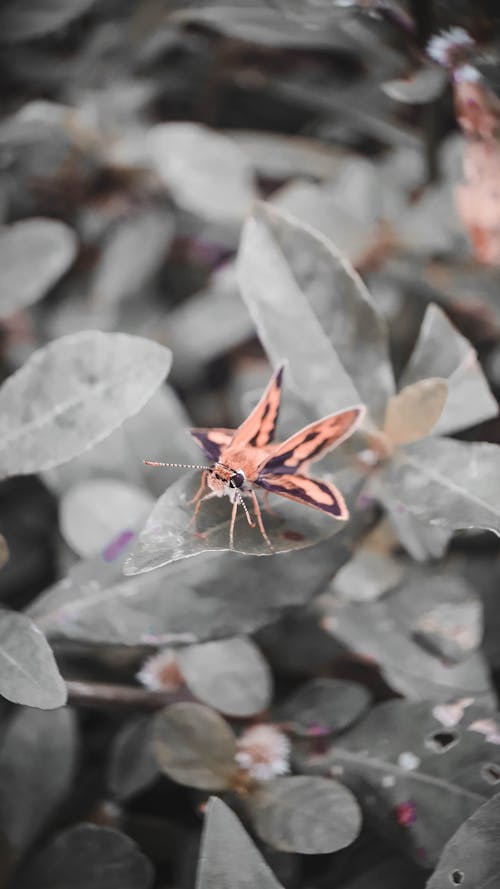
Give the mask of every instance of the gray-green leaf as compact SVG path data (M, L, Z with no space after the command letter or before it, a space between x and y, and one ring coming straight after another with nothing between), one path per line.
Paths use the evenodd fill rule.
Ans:
M16 612L0 611L0 692L4 697L13 702L43 709L51 709L61 707L66 701L67 696L65 684L58 670L52 651L43 634L25 615Z
M181 703L171 705L163 710L154 718L153 743L156 758L163 772L179 783L205 790L222 790L230 787L230 779L235 770L236 741L230 727L216 712L200 704L192 703Z

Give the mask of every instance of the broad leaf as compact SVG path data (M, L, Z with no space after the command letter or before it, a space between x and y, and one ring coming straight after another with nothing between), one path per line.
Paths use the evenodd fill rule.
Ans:
M403 566L395 559L387 555L372 550L365 546L360 546L348 563L337 572L333 585L334 590L344 599L353 602L367 602L378 598L394 587L401 581L404 571Z
M59 521L61 534L70 547L79 555L83 557L96 553L119 535L125 527L135 528L140 526L150 511L154 501L153 497L142 489L114 478L99 478L85 481L71 487L61 498L59 509Z
M433 434L449 434L484 421L498 415L498 405L490 390L474 349L467 339L460 334L437 305L431 304L427 309L416 344L400 381L403 387L431 376L446 378L448 385L448 395L443 412L433 430Z
M0 318L4 318L31 305L44 296L71 266L77 251L77 243L75 234L68 226L59 221L42 218L31 218L0 229L0 265L2 277L0 292ZM0 33L4 33L1 22L3 12L0 10Z
M73 711L65 708L49 712L30 708L16 711L7 727L0 746L0 829L17 855L23 852L46 826L46 821L69 791L74 772L77 737Z
M126 562L124 573L132 575L158 568L179 559L205 552L230 549L230 525L232 505L227 497L217 498L202 504L194 529L192 521L194 507L191 502L200 484L200 474L189 473L171 486L157 502L140 534L138 542ZM234 552L266 556L302 549L334 535L343 529L344 523L333 519L320 511L287 501L281 498L273 508L273 515L262 507L262 517L272 548L264 540L257 525L250 527L243 510L239 508L234 530ZM335 481L341 489L349 505L354 498L347 496L352 480L342 487L341 474Z
M227 133L245 153L260 176L275 180L296 177L312 177L329 180L337 173L342 160L342 152L335 146L315 139L286 135L276 132L263 132L256 130L243 130L235 129Z
M111 791L118 800L125 800L149 786L159 776L159 768L154 756L152 740L152 720L147 717L141 717L135 720L127 721L115 738L111 749L108 773L108 784Z
M463 889L491 889L500 884L500 849L497 841L500 828L500 792L478 808L458 829L445 846L436 868L427 885L427 889L447 889L451 886L459 886Z
M169 370L171 359L170 351L152 341L122 333L109 334L96 331L85 331L60 338L34 353L25 365L7 380L0 389L0 475L28 474L52 467L69 460L103 439L128 417L138 412L159 385Z
M417 561L423 562L441 557L445 553L453 532L448 529L429 524L425 519L420 519L402 507L394 497L391 489L382 482L377 476L372 476L364 493L372 496L384 507L388 519L399 541L410 556Z
M16 703L44 709L60 708L66 701L67 696L64 681L60 675L51 649L41 631L24 614L0 610L0 693L7 699Z
M7 542L4 536L0 534L0 571L8 561L9 557L9 550Z
M349 790L333 780L303 776L295 776L276 779L262 784L249 797L248 803L256 830L260 837L275 848L288 852L298 852L304 854L322 854L336 851L349 845L355 840L361 829L361 813L355 798Z
M250 640L243 638L230 638L223 640L188 646L178 650L177 657L181 671L192 694L204 703L228 715L240 717L254 715L269 706L272 691L270 671L258 648Z
M396 79L382 83L381 88L391 99L407 104L426 104L438 98L445 90L448 78L446 72L440 67L427 65L423 65L407 79Z
M256 195L251 166L244 152L230 138L199 124L189 122L160 124L151 129L148 140L151 157L163 181L179 206L207 220L237 223L243 219Z
M275 717L281 723L286 722L288 730L300 736L319 736L342 731L358 719L368 707L371 699L370 694L363 686L351 681L326 678L317 678L304 684L284 701L275 711Z
M344 367L322 324L324 315L330 311L329 318L334 318L332 278L334 274L347 275L339 260L321 236L266 205L259 205L244 227L239 252L237 270L242 295L254 320L260 338L273 363L277 365L287 358L291 385L318 418L357 404L361 399L355 386ZM323 316L321 320L313 309L309 296L312 289L318 290Z
M237 818L221 799L211 797L206 808L196 885L196 889L247 889L252 886L262 889L282 889L272 872L244 830Z
M13 889L31 889L35 885L40 889L67 889L68 885L75 889L150 889L153 883L153 870L150 862L128 836L115 830L90 824L78 824L57 835L42 851L37 854L15 879Z
M154 718L153 743L156 758L162 771L178 783L205 790L222 790L228 788L235 770L236 740L228 724L214 711L200 704L190 703L177 703L164 709Z
M500 536L500 447L494 444L461 442L447 438L430 438L401 448L393 457L382 466L380 479L393 501L419 518L448 529L484 528Z
M388 684L400 693L414 699L431 698L437 700L446 700L455 695L472 696L490 701L492 696L486 662L480 653L473 653L455 665L443 663L441 659L429 653L413 636L415 628L398 606L398 593L393 593L378 601L361 604L347 602L338 597L326 594L317 600L316 606L322 615L321 626L357 655L372 660L378 664Z
M489 743L481 732L471 729L483 709L473 705L466 708L457 728L446 728L433 713L432 705L426 702L416 703L397 700L386 702L376 707L356 726L334 744L327 755L310 760L308 768L323 771L327 768L335 775L342 774L344 780L356 790L368 819L373 826L427 867L435 865L444 844L463 821L494 793L495 785L484 768L490 763L497 769L500 762L500 749L498 744Z
M35 3L31 0L4 0L0 14L0 42L15 43L36 39L65 27L73 20L80 17L94 4L96 0L74 0L69 4L62 0L39 0Z
M383 431L393 445L401 445L413 442L423 438L430 434L441 416L447 398L448 388L445 380L435 378L418 381L403 388L398 394L391 397L388 402L385 417Z

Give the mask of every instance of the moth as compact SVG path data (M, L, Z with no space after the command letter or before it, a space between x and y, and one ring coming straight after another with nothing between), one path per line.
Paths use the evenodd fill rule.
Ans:
M203 502L215 497L227 496L232 504L230 527L230 548L234 547L234 529L238 506L242 506L249 525L253 527L257 524L267 545L273 548L266 531L255 489L262 489L265 497L272 493L322 511L335 519L346 520L349 515L344 499L338 489L329 482L312 478L308 474L309 464L320 459L352 434L363 416L365 407L359 405L333 414L308 425L282 443L273 442L280 406L282 381L284 368L282 365L274 374L260 400L248 417L236 430L221 428L197 428L189 430L212 465L207 466L143 461L150 466L202 469L201 485L190 503L195 505L191 523L195 521ZM245 502L245 496L251 499L256 522L252 518Z

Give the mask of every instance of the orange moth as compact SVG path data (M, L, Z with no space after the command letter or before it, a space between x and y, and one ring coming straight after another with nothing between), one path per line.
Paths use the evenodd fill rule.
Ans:
M332 483L308 477L309 463L320 459L352 434L364 414L364 407L360 405L333 414L308 425L282 443L273 442L280 404L283 369L282 365L272 377L262 397L247 419L235 430L223 428L198 428L189 430L212 465L202 466L144 461L146 465L166 467L202 469L201 484L191 503L196 504L192 520L194 522L203 502L214 497L228 496L232 504L230 528L230 548L234 543L234 528L238 506L242 506L250 527L256 526L248 510L244 497L251 498L256 521L265 542L272 547L265 529L255 487L263 489L265 496L272 493L320 510L338 520L346 520L349 514L342 495Z

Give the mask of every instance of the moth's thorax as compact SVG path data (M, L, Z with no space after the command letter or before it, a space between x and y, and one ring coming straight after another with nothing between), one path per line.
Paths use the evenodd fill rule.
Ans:
M222 463L216 463L207 471L207 485L217 497L227 495L231 501L233 503L241 499L241 494L247 490L245 474L239 467L234 469Z
M229 447L223 450L221 454L221 463L235 471L241 471L249 481L255 480L258 474L258 467L269 458L273 451L273 447L258 448L250 446L246 446L243 448L233 448Z

